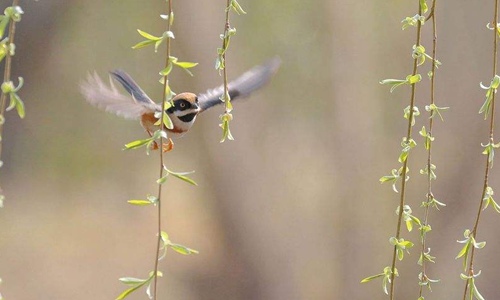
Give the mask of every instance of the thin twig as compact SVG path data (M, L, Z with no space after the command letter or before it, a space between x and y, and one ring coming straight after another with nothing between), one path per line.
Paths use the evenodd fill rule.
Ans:
M433 0L431 11L428 18L432 17L433 37L433 47L432 54L433 62L431 70L432 74L430 86L430 103L431 105L435 103L435 82L437 59L437 37L436 14L435 10L437 0ZM427 201L427 205L425 208L425 214L424 219L423 226L427 226L430 208L430 205L433 199L432 186L432 175L431 171L432 161L432 142L433 141L429 142L427 162L427 168L428 174L427 178L428 184ZM429 123L429 128L428 133L430 137L432 137L433 125L433 112L432 110L428 113L430 114ZM423 237L422 235L421 250L421 255L425 254L426 247L426 243L425 232ZM426 271L426 261L423 257L422 262L422 276L424 280L427 278ZM419 297L422 297L424 285L420 285L419 292Z
M162 185L160 182L158 185L157 210L157 243L155 260L154 269L154 278L153 299L157 300L157 295L158 271L160 254L161 236L161 222L162 218L161 213L161 205ZM164 76L163 94L162 101L162 110L160 118L160 130L164 130L165 126L163 121L164 119L165 110L167 99L167 89L169 85L168 80L168 74ZM164 140L163 136L160 136L160 147L159 145L160 165L159 178L162 178L164 173L164 165L163 146ZM172 0L168 0L168 10L167 31L171 31L172 15ZM165 68L167 68L170 62L170 45L171 39L167 37L166 42L166 51Z
M483 205L484 199L489 183L490 162L489 155L487 155L486 162L484 180L483 188L481 198L480 198L478 210L475 222L471 235L473 237L477 240L477 234L480 217L483 210ZM493 33L494 37L493 42L493 79L496 75L497 71L497 50L498 28L498 0L495 0L494 20L493 21L494 26ZM489 136L490 144L494 142L495 106L495 94L497 93L492 93L491 106L491 115L489 132ZM474 261L475 247L472 247L470 257L469 265L467 270L468 276L474 276ZM465 286L464 290L463 299L465 300L469 286L469 280L467 280Z
M7 82L10 81L11 72L12 56L10 55L10 51L6 51L5 61L4 78L3 82ZM16 23L14 20L10 20L8 33L8 37L7 48L10 48L10 44L14 44L15 31ZM0 101L0 115L4 117L6 106L7 94L1 92ZM0 137L3 137L3 132L4 122L0 122ZM1 159L3 141L3 138L0 142L0 161ZM19 0L13 0L12 6L19 6ZM5 122L5 117L4 120Z
M400 236L402 219L403 219L404 206L405 202L406 184L407 166L409 157L407 157L403 164L402 176L401 191L398 219L396 235L396 240L399 240ZM412 134L412 121L414 113L413 110L415 100L416 88L416 83L414 83L411 88L410 111L408 121L406 140L410 141ZM396 265L397 249L397 245L394 246L393 255L391 269L390 296L390 300L394 300L394 291L395 287L394 282ZM417 25L417 35L416 44L417 48L420 44L421 32L421 22L419 21ZM414 58L412 76L414 76L417 74L418 64L418 58ZM418 14L421 15L422 13L422 8L419 2Z
M223 39L222 49L224 49L223 53L222 54L222 59L224 63L223 73L224 93L225 96L229 95L228 90L228 80L226 64L226 58L227 42L230 41L226 38ZM230 28L230 10L231 0L227 0L227 2L225 14L225 18L224 37L226 37L227 36ZM228 109L228 105L225 105L225 113L229 113ZM225 99L225 101L229 101L232 99L228 98L230 99Z

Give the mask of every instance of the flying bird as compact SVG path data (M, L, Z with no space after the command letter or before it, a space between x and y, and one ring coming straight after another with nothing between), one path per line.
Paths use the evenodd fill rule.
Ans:
M110 73L110 77L119 82L130 95L124 95L118 90L111 79L108 87L96 73L89 75L86 81L81 84L81 91L87 101L92 105L106 111L128 119L139 120L142 126L150 136L160 127L156 124L162 109L161 104L155 103L124 70L115 70ZM220 86L202 93L197 94L190 92L184 92L176 95L172 100L173 105L164 112L170 117L173 127L170 129L166 128L170 136L181 136L190 130L199 114L219 104L223 103L220 99L224 92L224 86ZM253 67L228 84L231 101L244 98L267 83L276 72L280 65L281 61L277 56L261 65Z

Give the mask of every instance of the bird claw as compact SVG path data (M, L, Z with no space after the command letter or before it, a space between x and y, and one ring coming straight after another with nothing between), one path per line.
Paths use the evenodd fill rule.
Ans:
M174 143L171 138L168 138L168 143L163 143L162 148L163 153L169 152L169 151L173 150L174 146Z
M172 151L174 147L174 143L171 138L168 138L168 142L162 144L162 152L165 153ZM152 144L151 149L154 150L158 150L159 148L158 144L156 141Z

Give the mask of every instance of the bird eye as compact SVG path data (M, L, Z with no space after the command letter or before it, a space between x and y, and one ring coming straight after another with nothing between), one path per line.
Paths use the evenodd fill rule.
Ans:
M181 102L180 105L181 108L183 108L187 105L183 102Z

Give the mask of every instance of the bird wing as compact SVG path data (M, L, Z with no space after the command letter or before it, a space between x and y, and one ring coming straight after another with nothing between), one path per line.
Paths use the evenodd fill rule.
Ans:
M118 70L111 73L116 80L121 83L128 92L131 93L132 97L124 95L119 92L110 79L110 86L106 85L96 73L88 75L87 81L83 82L80 87L82 93L88 102L93 105L108 112L110 112L128 119L139 119L142 114L150 112L161 111L161 107L153 102L137 85L127 73Z
M281 59L278 57L274 57L263 64L254 67L244 73L233 81L228 84L229 94L232 100L248 96L249 94L265 85L276 72L281 64ZM202 112L216 105L223 103L220 99L224 92L224 87L223 85L213 89L208 90L204 93L198 95L199 104Z

